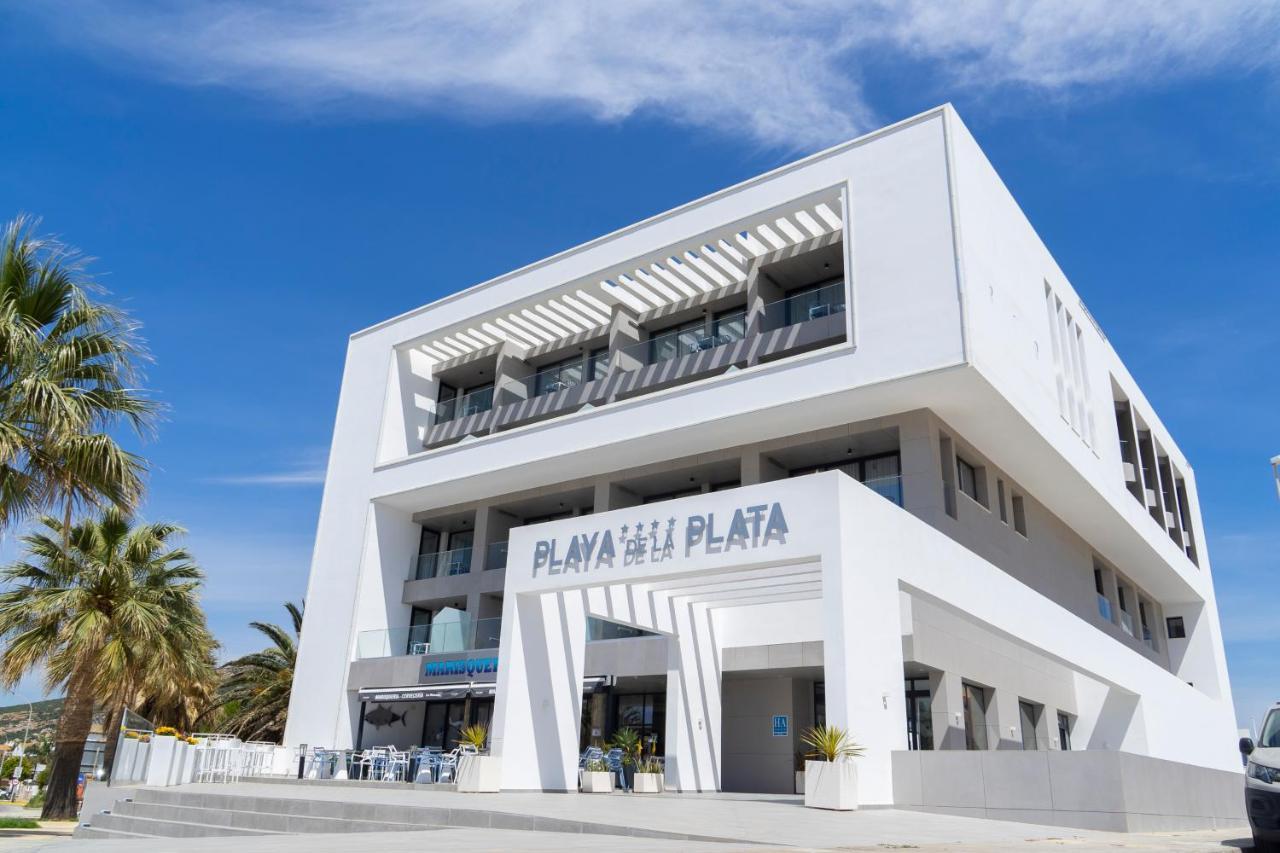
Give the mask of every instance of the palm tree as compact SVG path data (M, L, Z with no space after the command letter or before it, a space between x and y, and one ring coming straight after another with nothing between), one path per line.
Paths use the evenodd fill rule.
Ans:
M284 605L291 617L293 634L275 624L251 622L251 626L266 636L272 645L264 650L241 657L224 666L225 677L219 695L220 705L228 712L224 724L227 731L246 739L278 741L282 739L289 706L297 649L297 639L301 633L305 603L300 606L290 602Z
M161 636L127 650L131 658L125 669L128 674L114 685L104 685L106 720L104 731L107 736L103 765L109 776L113 766L119 733L126 708L130 709L156 725L168 725L187 732L194 728L203 711L214 698L219 680L215 657L218 644L204 625L203 614L198 610L188 614L179 614L169 620Z
M96 289L86 274L82 257L58 243L35 237L31 220L20 217L5 225L0 241L0 532L26 516L45 510L60 511L66 531L77 509L110 505L130 511L140 499L146 465L141 458L122 449L110 433L121 424L130 424L139 434L149 431L158 410L134 385L139 379L138 365L148 358L137 335L138 325L119 310L90 298Z
M43 815L47 819L74 818L76 811L75 787L84 742L90 728L96 698L115 695L121 684L147 684L143 673L153 670L163 676L177 672L167 650L184 644L194 648L210 641L197 595L203 575L186 550L173 542L184 532L173 524L136 524L120 510L106 509L100 518L85 520L68 529L59 518L43 516L38 529L22 537L27 557L5 568L0 575L10 586L0 596L0 637L7 645L0 659L0 682L11 686L37 666L44 665L47 690L65 689Z

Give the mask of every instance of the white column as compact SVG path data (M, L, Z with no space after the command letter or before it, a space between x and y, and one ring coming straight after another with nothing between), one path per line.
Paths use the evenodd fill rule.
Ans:
M585 653L586 619L582 591L567 593L515 594L504 597L497 694L493 725L492 754L502 758L502 788L509 790L577 791L577 768Z
M822 571L824 619L824 663L827 724L845 729L853 740L866 749L858 762L860 804L893 804L891 751L907 749L901 617L896 574L887 568L902 556L891 551L894 545L883 537L858 538L846 523L832 538L839 550L824 555ZM857 487L854 483L841 484L842 491ZM848 518L847 511L842 509L841 518Z
M666 707L666 786L679 792L720 791L721 769L721 651L716 641L710 615L705 606L673 600L670 605L675 636L668 643L668 661Z

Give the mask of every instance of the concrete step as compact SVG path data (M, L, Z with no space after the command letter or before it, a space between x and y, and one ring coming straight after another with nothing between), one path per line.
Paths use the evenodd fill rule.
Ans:
M244 829L222 825L155 819L155 818L107 813L103 813L91 817L87 828L97 830L105 829L134 834L157 837L200 837L255 836L278 834L282 833L265 830Z
M142 833L128 832L98 827L87 824L82 824L73 831L73 838L107 839L112 838L122 839L129 838L154 838L159 836L147 835Z
M288 814L271 811L252 811L169 803L157 803L133 800L118 802L110 811L114 815L227 827L258 831L289 833L342 833L422 830L436 827L413 823L400 823L381 820Z
M179 788L137 788L131 800L119 800L115 808L130 815L114 816L120 820L152 820L151 814L196 821L198 825L224 830L224 834L245 834L316 833L320 831L362 831L375 829L421 830L452 826L598 835L625 835L640 838L694 841L730 841L741 844L747 839L678 833L633 826L606 824L468 806L466 796L439 798L436 802L452 801L446 806L417 806L413 804L377 802L364 797L348 800L281 797L259 793L217 793ZM314 821L280 822L280 818L324 818L345 829L318 830ZM111 813L104 813L106 824L94 817L89 824L124 830L110 821ZM156 807L192 808L206 811L147 811ZM227 813L243 817L214 817L214 813ZM293 826L299 829L274 829L279 826ZM257 826L273 829L247 829ZM158 818L157 825L169 818Z

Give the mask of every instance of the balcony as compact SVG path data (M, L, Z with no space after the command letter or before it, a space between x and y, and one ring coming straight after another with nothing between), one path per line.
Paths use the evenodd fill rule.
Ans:
M473 548L465 547L452 550L418 555L411 563L410 580L424 580L439 577L466 574L470 572Z
M525 377L501 379L496 390L484 389L441 404L423 443L429 447L568 414L583 408L651 393L763 361L769 361L836 343L846 338L846 304L844 278L763 305L760 310L714 321L707 329L669 331L613 350L610 357L585 354L581 360L558 364Z
M498 648L501 632L501 616L470 620L465 624L454 622L438 625L420 625L395 628L366 630L358 632L356 648L356 660L402 656L453 653Z
M452 399L439 402L436 409L435 420L437 424L444 423L481 414L492 409L494 400L494 390L492 386L474 391Z
M902 480L900 475L896 475L860 481L863 485L899 506L903 506Z

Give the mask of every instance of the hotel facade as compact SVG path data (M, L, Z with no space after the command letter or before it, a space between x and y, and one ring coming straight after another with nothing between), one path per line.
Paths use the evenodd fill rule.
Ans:
M955 112L946 105L435 302L351 336L323 498L286 742L341 748L453 746L463 724L486 723L505 789L576 790L579 752L629 725L664 756L669 790L792 792L803 729L818 722L843 726L867 751L859 761L861 802L1001 814L992 785L1035 790L1027 772L1096 790L1109 772L1124 785L1176 775L1179 786L1216 791L1239 774L1235 719L1194 476L1187 460ZM1076 812L1141 811L1131 793ZM987 787L982 804L947 800L949 788Z

